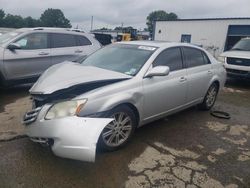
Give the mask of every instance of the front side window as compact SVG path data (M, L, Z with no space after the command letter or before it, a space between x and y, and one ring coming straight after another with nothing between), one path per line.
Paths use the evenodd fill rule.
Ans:
M29 50L40 49L44 49L48 48L48 43L47 34L45 33L32 33L34 34L29 34L25 36L20 39L18 39L15 43L19 44L21 48L22 49Z
M203 56L203 52L201 50L193 48L185 47L183 49L185 55L185 59L188 67L191 68L189 67L194 67L203 65L208 64L205 61L204 57Z
M76 37L74 35L68 34L57 33L53 33L51 34L52 38L52 48L57 48L68 47L72 47L77 46L77 44Z
M14 32L10 32L0 35L0 45L5 43L11 40L12 39L13 39L19 35L23 33L18 31L12 31Z
M83 66L92 66L100 68L114 71L122 73L133 76L137 74L142 67L149 58L155 51L158 48L154 47L144 46L124 44L112 44L114 45L107 46L97 51L91 55L86 58L82 63Z
M183 68L181 52L180 48L169 48L171 49L167 49L160 53L155 60L153 66L168 66L170 69L170 71L174 71L179 70Z

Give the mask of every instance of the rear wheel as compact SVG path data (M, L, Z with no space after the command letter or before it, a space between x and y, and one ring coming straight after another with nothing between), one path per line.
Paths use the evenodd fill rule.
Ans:
M108 117L115 119L107 125L103 130L100 136L99 141L100 148L107 151L113 151L118 149L123 146L129 141L133 134L135 130L136 124L136 118L134 113L132 109L125 105L123 105L115 108L109 112Z
M199 106L200 109L205 110L210 110L213 106L216 100L219 88L217 84L215 83L213 83L209 88L203 101Z

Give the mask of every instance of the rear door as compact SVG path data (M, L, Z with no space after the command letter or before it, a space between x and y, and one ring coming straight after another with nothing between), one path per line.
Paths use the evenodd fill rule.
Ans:
M187 85L188 83L187 102L190 103L194 103L202 99L205 95L209 86L210 81L213 75L211 64L209 59L205 53L203 51L196 48L188 47L182 47L183 50L185 62L187 69Z
M35 77L39 75L50 66L51 62L50 55L50 51L48 39L48 34L43 32L39 33L33 33L23 36L15 41L14 42L20 45L21 49L12 50L6 49L4 51L4 66L5 72L7 76L7 79L19 79L26 78Z
M91 53L91 48L88 47L93 45L92 44L86 37L79 35L70 34L58 33L51 33L50 36L52 44L51 59L52 64L55 64L60 63L66 60L70 61L74 60L78 57L87 55Z
M159 66L169 66L170 70L169 75L165 76L157 76L150 78L143 78L144 96L145 97L144 104L144 116L145 120L162 115L169 111L176 109L186 103L187 86L186 77L186 70L183 65L182 59L181 48L177 47L167 49L160 53L153 63L152 67Z

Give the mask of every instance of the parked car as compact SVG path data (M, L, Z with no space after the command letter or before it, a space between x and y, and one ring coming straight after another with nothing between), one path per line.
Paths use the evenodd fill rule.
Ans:
M223 87L226 77L226 72L223 66L206 51L198 47L189 44L145 41L132 41L113 44L105 47L92 54L80 63L67 62L53 66L46 71L33 86L30 90L33 101L33 109L25 115L24 121L26 133L33 141L51 146L53 152L58 156L86 161L94 161L97 143L100 148L109 151L116 150L125 145L131 138L136 128L194 105L198 105L202 109L209 110L214 104L219 89Z
M227 74L229 77L240 78L250 78L250 38L243 38L237 43L233 46L231 50L225 52L220 55L219 60L220 61L224 64L226 68Z
M33 29L24 28L22 29L18 29L0 36L0 83L5 86L14 85L24 83L34 82L39 76L43 72L49 67L55 64L63 62L65 60L72 60L79 56L88 55L92 53L101 47L100 43L90 34L63 29L55 28L31 28Z

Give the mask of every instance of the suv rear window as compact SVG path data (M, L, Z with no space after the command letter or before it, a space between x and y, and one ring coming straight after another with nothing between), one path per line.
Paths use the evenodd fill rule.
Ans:
M92 45L92 44L89 39L84 36L79 35L75 35L76 39L77 39L78 43L79 46Z
M75 36L70 34L53 33L51 34L52 38L52 48L70 47L72 47L77 46L77 42Z

